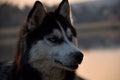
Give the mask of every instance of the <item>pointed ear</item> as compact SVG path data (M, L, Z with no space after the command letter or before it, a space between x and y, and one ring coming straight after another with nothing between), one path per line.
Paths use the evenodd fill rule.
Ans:
M57 10L56 11L56 12L64 17L71 23L71 17L70 6L68 0L63 0L60 4Z
M30 31L34 29L39 25L41 24L46 14L46 10L44 6L43 6L41 2L37 1L36 1L32 9L28 15L27 20L27 29Z

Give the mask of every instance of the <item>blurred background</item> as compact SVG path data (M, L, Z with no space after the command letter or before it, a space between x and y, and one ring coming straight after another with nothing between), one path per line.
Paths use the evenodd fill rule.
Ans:
M77 71L76 70L77 74L88 80L120 80L120 0L69 0L72 9L74 24L78 34L78 42L80 50L84 53L85 56L83 62L79 67ZM14 59L16 49L16 45L18 37L18 34L19 30L23 23L27 15L35 1L36 0L0 0L0 61L4 61L7 60L9 61ZM57 7L56 5L62 1L60 0L41 0L46 6L50 11L52 11Z

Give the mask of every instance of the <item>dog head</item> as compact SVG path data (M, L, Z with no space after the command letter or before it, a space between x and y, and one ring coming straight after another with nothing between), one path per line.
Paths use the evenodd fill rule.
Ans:
M29 63L33 63L37 61L42 65L43 64L49 64L48 66L50 65L62 68L69 70L75 70L81 62L83 58L83 54L81 53L77 47L77 41L76 36L77 38L76 32L72 25L72 22L70 16L70 9L69 4L67 0L63 0L57 9L53 12L47 12L47 11L44 6L43 6L41 2L37 1L36 2L34 5L27 18L27 20L24 32L25 38L25 42L26 46L25 50L25 54L29 55Z

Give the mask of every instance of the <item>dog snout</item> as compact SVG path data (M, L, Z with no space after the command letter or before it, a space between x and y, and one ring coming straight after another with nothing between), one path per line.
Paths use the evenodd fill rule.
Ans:
M83 53L79 52L75 52L74 54L74 58L76 62L76 63L80 64L82 61L84 56Z

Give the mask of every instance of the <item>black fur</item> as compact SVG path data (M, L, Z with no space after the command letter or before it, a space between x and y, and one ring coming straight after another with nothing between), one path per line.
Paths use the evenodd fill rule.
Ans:
M0 69L0 80L42 80L41 76L42 78L42 76L40 72L37 71L39 70L37 70L31 66L32 65L27 64L21 67L19 71L15 71L14 67L11 63L11 65L3 64L1 65L0 66L1 66Z
M23 66L22 67L14 76L15 76L14 79L17 80L42 80L42 75L39 71L38 73L38 70L34 68L29 64L27 64Z

